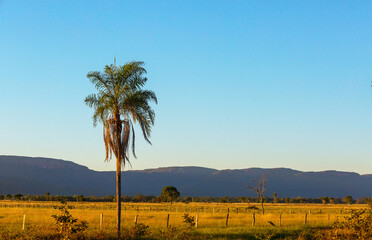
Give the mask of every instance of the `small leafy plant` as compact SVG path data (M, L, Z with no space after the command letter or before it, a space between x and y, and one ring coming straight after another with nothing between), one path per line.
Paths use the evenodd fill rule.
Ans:
M130 228L129 232L131 236L132 239L138 239L146 236L150 234L149 226L146 225L141 223L139 223Z
M190 228L195 226L195 217L193 216L191 216L187 213L186 212L183 216L183 220L184 218L183 222L189 227L190 227Z
M59 232L61 235L63 240L67 240L69 239L75 234L84 232L88 226L86 221L80 221L80 222L70 214L69 209L72 209L73 207L68 205L66 201L62 200L60 206L54 206L54 208L59 210L60 212L59 214L55 214L51 217L55 219L55 225L59 228Z

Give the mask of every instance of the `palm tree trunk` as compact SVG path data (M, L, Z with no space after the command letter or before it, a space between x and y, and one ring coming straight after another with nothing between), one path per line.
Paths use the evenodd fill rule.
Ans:
M120 238L120 234L121 218L121 162L119 158L116 158L116 193L117 211L117 237Z

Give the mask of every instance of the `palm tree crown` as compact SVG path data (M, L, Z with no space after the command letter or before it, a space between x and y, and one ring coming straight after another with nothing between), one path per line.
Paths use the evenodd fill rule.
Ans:
M121 162L124 165L127 160L129 163L128 152L131 141L133 156L136 157L135 152L135 134L133 124L138 123L142 130L145 140L151 144L149 139L151 131L151 127L154 123L155 113L148 103L152 101L157 103L157 99L155 93L151 91L142 89L148 79L142 75L147 74L143 66L144 62L134 61L121 66L112 65L106 66L103 73L95 71L89 72L87 76L97 89L99 93L90 95L85 98L85 103L90 107L94 108L95 111L93 117L94 127L99 120L103 125L103 135L106 152L106 156L105 161L111 160L112 152Z

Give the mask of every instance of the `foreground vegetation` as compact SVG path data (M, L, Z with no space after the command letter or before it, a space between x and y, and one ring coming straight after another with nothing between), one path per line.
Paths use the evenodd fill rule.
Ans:
M357 204L352 205L340 204L265 204L266 210L263 216L260 211L257 204L236 203L232 204L216 203L191 203L187 204L181 203L166 204L154 203L126 203L121 206L123 210L122 223L122 234L121 239L348 239L347 237L337 238L332 232L332 224L339 228L344 227L344 234L353 232L345 225L341 226L349 217L352 228L369 228L368 224L362 222L367 213L359 211L367 208L367 205ZM0 201L0 239L59 239L64 238L51 215L57 215L58 210L52 206L61 204L57 202ZM75 234L70 238L85 239L116 239L116 209L115 203L100 203L74 202L68 204L72 206L69 211L73 217L85 222L87 226L85 231ZM189 215L188 221L185 220L185 214ZM22 231L24 217L26 222Z

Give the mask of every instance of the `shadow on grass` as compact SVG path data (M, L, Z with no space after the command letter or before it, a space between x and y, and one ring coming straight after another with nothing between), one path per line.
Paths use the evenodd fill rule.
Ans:
M206 239L235 240L245 239L250 240L277 240L281 239L285 240L294 239L301 239L305 240L310 239L315 239L315 232L320 231L325 229L321 227L313 228L307 227L300 229L293 230L295 229L279 229L281 228L273 229L255 229L254 232L246 232L236 233L232 232L220 233L200 233L201 239Z

